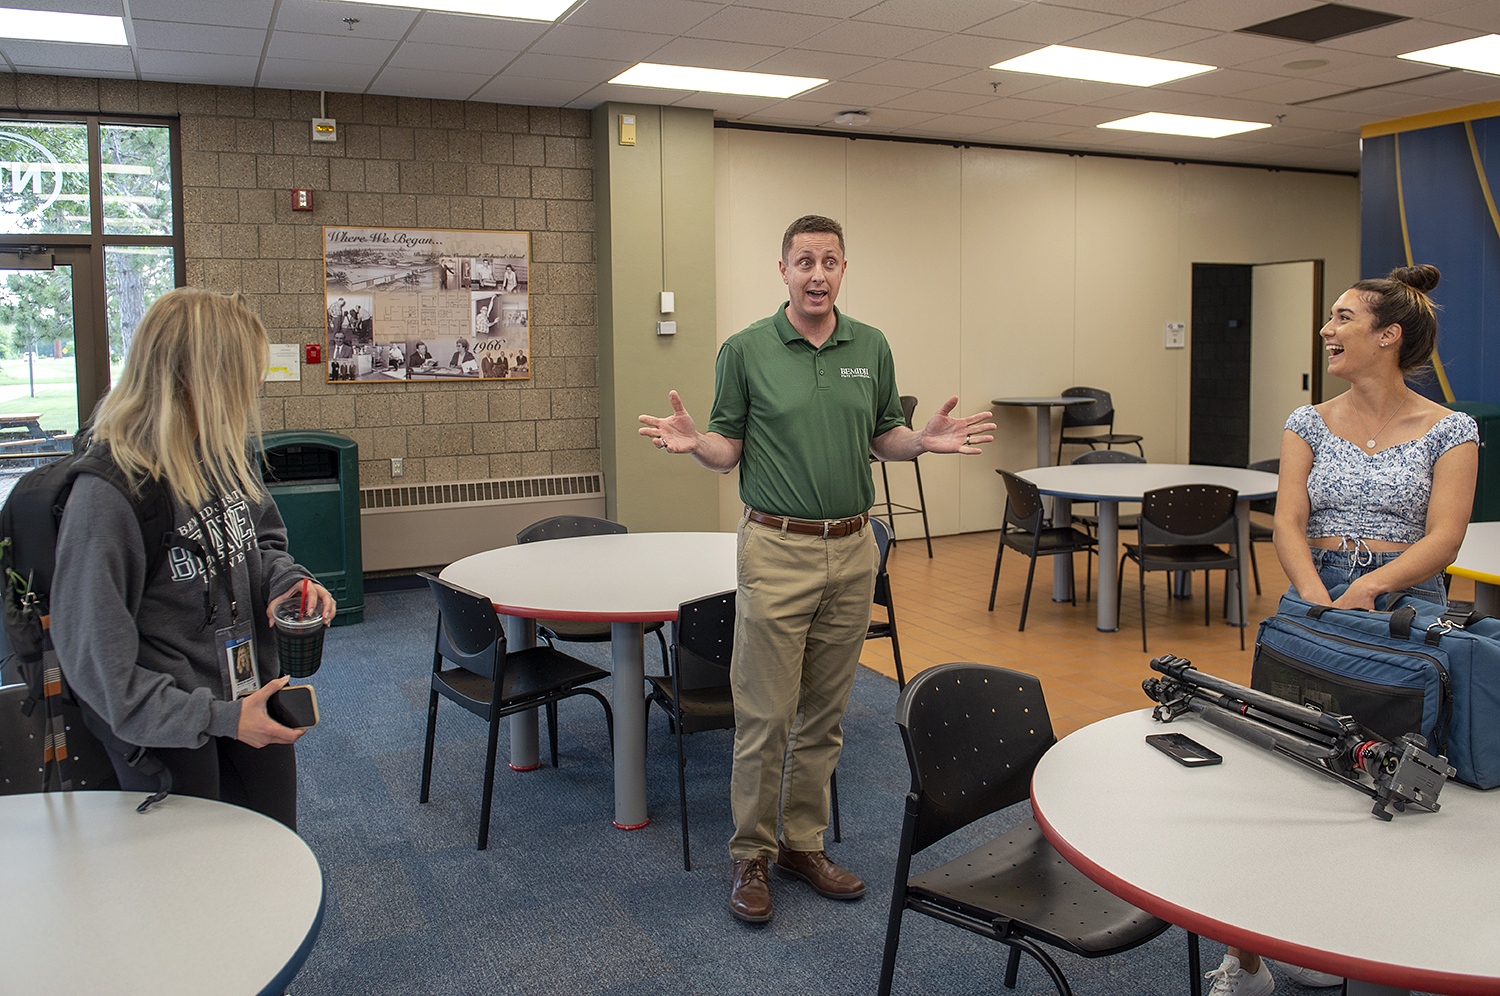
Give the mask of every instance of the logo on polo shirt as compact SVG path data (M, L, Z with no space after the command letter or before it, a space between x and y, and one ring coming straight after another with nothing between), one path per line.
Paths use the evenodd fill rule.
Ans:
M857 378L872 379L868 368L860 367L842 367L840 370L842 378Z

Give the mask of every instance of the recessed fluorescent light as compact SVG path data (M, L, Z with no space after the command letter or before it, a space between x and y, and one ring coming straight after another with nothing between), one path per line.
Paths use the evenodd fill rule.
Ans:
M1150 86L1215 70L1214 66L1128 55L1056 45L1052 45L994 65L993 69L1137 86Z
M1483 36L1399 55L1403 59L1493 74L1500 74L1500 35L1491 34Z
M791 97L828 81L824 79L645 63L640 63L608 82L633 86L785 98Z
M1196 137L1215 138L1271 127L1264 123L1154 112L1149 112L1101 124L1096 127L1112 129Z
M18 39L124 46L128 44L121 17L84 14L39 10L0 8L0 37Z
M553 21L575 4L576 0L431 0L425 3L414 0L343 0L364 4L434 11L540 21Z

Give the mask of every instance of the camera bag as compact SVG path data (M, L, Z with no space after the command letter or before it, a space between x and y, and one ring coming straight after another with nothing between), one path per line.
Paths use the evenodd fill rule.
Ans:
M1282 598L1276 615L1261 622L1252 663L1251 687L1282 698L1353 717L1380 740L1394 741L1407 732L1421 733L1434 753L1446 756L1460 780L1486 789L1500 784L1500 619L1446 614L1440 606L1419 599L1397 598L1390 612L1338 609L1314 605L1289 592Z

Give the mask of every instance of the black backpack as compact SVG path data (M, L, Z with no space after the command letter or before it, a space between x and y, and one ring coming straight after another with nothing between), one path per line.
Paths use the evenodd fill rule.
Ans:
M21 477L0 510L0 572L3 576L3 625L29 693L20 710L28 718L39 702L45 704L44 789L72 790L76 755L68 753L66 713L76 708L87 731L145 775L156 778L158 789L137 808L141 812L170 793L172 781L166 766L149 750L127 743L114 734L104 717L72 693L64 681L50 632L50 598L60 520L78 474L89 473L111 482L130 501L140 526L146 550L148 581L160 569L177 538L169 492L158 480L148 479L136 493L111 457L107 443L98 443L38 468Z

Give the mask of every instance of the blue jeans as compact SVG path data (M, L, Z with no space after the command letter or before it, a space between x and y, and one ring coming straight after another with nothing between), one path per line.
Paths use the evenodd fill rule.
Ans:
M1354 580L1394 561L1403 551L1372 552L1367 550L1350 551L1330 550L1310 547L1313 563L1321 581L1331 594L1336 586L1346 586ZM1435 603L1443 607L1447 606L1446 591L1441 573L1406 589L1376 597L1375 607L1379 610L1399 596L1408 596Z

